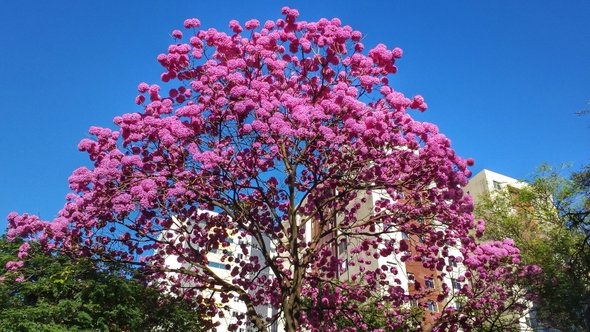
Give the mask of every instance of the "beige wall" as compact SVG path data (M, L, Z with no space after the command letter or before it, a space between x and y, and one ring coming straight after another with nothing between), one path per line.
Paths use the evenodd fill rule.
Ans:
M487 194L499 189L509 186L519 188L525 185L525 183L516 179L485 169L484 169L471 178L468 183L464 188L464 192L470 194L475 202L477 201L480 195Z

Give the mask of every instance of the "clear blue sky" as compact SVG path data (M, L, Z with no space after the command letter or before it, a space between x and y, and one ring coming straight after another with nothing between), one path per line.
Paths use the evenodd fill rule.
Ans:
M590 2L585 0L557 1L320 1L39 1L20 1L5 2L0 11L0 94L2 113L0 124L0 234L6 227L5 216L11 211L35 213L46 219L53 218L64 202L69 173L87 161L86 155L77 151L77 142L86 136L90 125L111 126L113 116L138 110L134 103L137 84L142 81L157 82L161 69L154 58L171 42L170 31L181 26L185 18L198 17L204 26L226 29L229 19L277 19L283 4L299 9L303 20L337 17L366 35L365 45L369 47L381 42L391 47L400 46L405 54L398 64L399 72L393 82L395 88L409 95L423 94L430 108L420 119L438 124L442 131L452 139L455 150L462 156L476 158L474 173L485 167L518 178L527 178L543 161L556 165L573 161L575 168L590 162L590 116L578 117L574 113L590 106Z

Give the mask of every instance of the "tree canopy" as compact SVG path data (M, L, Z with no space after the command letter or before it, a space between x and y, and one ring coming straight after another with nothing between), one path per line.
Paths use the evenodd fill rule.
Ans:
M137 265L166 291L193 300L200 311L219 318L232 301L242 304L246 313L236 315L232 330L248 322L263 332L280 319L288 332L305 328L324 331L339 330L342 316L355 323L348 330L368 330L364 314L356 303L379 302L388 329L415 330L425 326L408 326L413 300L425 307L436 300L443 311L431 314L431 329L472 329L503 310L515 280L536 273L536 269L521 266L517 248L509 240L476 245L473 234L482 229L473 219L471 199L462 193L472 160L459 157L451 148L450 141L434 124L413 120L410 109L427 110L423 96L406 97L391 85L403 50L379 44L365 51L362 34L336 18L309 22L298 20L299 11L286 7L277 21L229 21L230 33L201 28L198 18L184 21L186 31L172 30L174 41L157 59L164 68L161 85L140 83L136 102L143 109L114 118L117 130L92 126L89 132L94 137L81 140L79 149L87 153L94 166L77 168L69 179L71 191L56 219L47 222L31 214L9 214L9 237L37 238L44 249ZM416 287L410 295L397 267L378 264L380 257L398 262L417 262L440 282L454 270L466 284L460 290L445 288L428 303L432 290ZM269 318L257 311L263 305L278 309ZM342 244L352 259L345 261L334 249ZM462 298L462 307L447 305L450 298ZM351 267L345 280L339 272L344 263ZM449 262L461 262L462 270Z
M3 236L0 240L0 274L4 276L0 286L0 331L70 331L89 330L112 331L145 331L155 329L159 331L204 330L206 320L191 308L186 301L161 294L133 277L134 271L119 264L97 266L87 258L74 260L66 256L45 253L34 243L28 243L32 247L25 256L20 251L22 266L17 272L10 273L4 266L9 262L17 260L21 241L7 242Z

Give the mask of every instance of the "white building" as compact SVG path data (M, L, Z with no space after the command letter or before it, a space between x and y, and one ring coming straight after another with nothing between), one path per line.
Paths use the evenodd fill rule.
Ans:
M495 191L513 188L516 189L521 188L526 185L526 183L502 174L485 169L483 169L469 180L468 184L466 185L464 189L466 193L471 195L474 201L477 202L481 195L491 194Z
M231 283L233 278L230 271L237 266L236 261L247 261L254 256L258 256L261 262L263 260L261 251L255 240L250 236L238 231L228 232L226 240L227 245L220 248L207 250L206 258L208 262L207 267L216 277L221 279L226 282ZM230 297L228 302L223 300L220 292L209 290L203 290L203 294L212 294L216 301L217 308L221 311L221 315L212 318L213 322L219 325L214 329L219 332L227 331L230 325L237 323L237 317L241 315L246 318L247 309L245 303L239 299L237 295ZM168 232L174 234L175 239L183 238L186 239L191 238L189 234L192 230L192 227L182 227L188 224L173 217L173 225ZM270 319L276 317L278 310L269 304L256 306L256 312L262 317ZM165 263L169 268L176 269L183 267L197 269L199 268L187 263L180 263L177 255L168 255L165 260ZM269 332L276 332L280 331L283 323L279 318L269 328ZM272 278L273 276L272 272L268 267L256 275L257 278L263 277ZM242 326L237 332L244 332L257 331L253 327ZM216 215L216 212L206 211L200 213ZM177 273L169 273L169 277L174 277ZM271 247L270 241L264 244L268 247ZM254 292L255 290L248 289L249 292ZM211 232L217 231L212 228Z
M447 306L457 307L457 303L452 295L443 302L437 302L437 296L442 293L443 283L450 287L450 295L463 286L458 277L465 272L462 263L448 260L447 264L453 266L452 271L445 271L444 275L440 272L423 266L423 262L412 259L401 259L408 251L399 251L386 256L380 254L375 258L370 251L364 251L360 253L354 253L354 248L359 246L370 231L366 227L361 227L359 235L351 234L350 229L347 235L338 230L326 236L325 241L333 241L334 245L332 250L338 257L340 263L339 276L340 281L351 281L362 282L362 273L360 269L373 270L384 267L390 268L386 278L390 285L397 285L403 288L405 294L412 296L426 292L430 294L420 300L425 307L426 312L424 324L425 329L433 322L433 317ZM368 220L376 212L377 201L393 199L383 190L374 190L368 195L359 195L356 201L349 204L360 203L359 207L356 211L355 219L359 221ZM392 240L399 244L402 240L409 244L409 251L414 251L414 246L421 241L420 236L407 234L397 229L393 229L380 236L384 239L374 252L379 252L385 248L385 242ZM312 220L306 227L306 241L311 241L313 236L320 230L314 230L315 226ZM449 256L458 257L462 256L459 248L449 247ZM444 228L445 226L435 220L430 220L434 227ZM375 225L375 233L383 232L383 225ZM413 284L418 281L422 285L422 290L416 289ZM417 305L418 301L411 301L411 305ZM392 269L398 273L393 274Z

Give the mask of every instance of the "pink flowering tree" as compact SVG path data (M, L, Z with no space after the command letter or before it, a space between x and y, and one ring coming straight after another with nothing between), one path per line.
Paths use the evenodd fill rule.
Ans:
M539 282L540 268L534 265L521 266L520 252L511 239L506 239L502 241L494 241L486 242L476 245L472 243L462 250L466 272L460 276L459 281L466 281L460 289L453 289L453 285L444 285L441 297L451 298L462 307L458 311L456 307L448 306L444 308L433 331L448 331L460 328L464 331L509 331L520 330L526 322L526 316L536 298L536 294L529 288Z
M197 18L184 21L185 32L173 30L174 43L156 59L164 68L161 85L141 83L136 101L143 109L114 118L117 130L92 126L89 133L95 138L81 140L79 149L87 153L94 166L77 168L69 179L72 192L66 196L66 204L53 221L44 221L33 215L10 213L8 235L36 239L47 249L109 261L121 261L139 266L153 284L191 300L210 316L224 316L223 307L239 301L246 310L232 318L231 330L248 322L263 331L280 319L287 330L405 330L425 328L420 322L410 324L413 310L409 303L433 295L418 289L410 296L397 268L374 264L381 258L395 258L402 263L416 260L440 279L455 268L447 265L450 248L462 248L467 271L464 277L479 275L483 287L520 269L517 260L496 260L511 267L501 270L481 257L491 254L474 244L471 199L462 193L472 161L460 158L450 147L450 142L435 125L414 120L408 111L428 108L421 95L409 99L390 84L403 50L379 44L366 52L361 33L335 19L315 22L297 21L298 11L283 7L284 18L273 21L230 22L231 33L201 28ZM429 326L459 327L471 308L502 306L502 295L514 280L507 280L507 284L483 294L464 289L465 309L449 309L442 314L431 316ZM382 314L378 324L367 320L365 303L374 303ZM337 247L345 244L351 258L344 263ZM276 309L272 315L262 314L258 308L267 304ZM437 300L443 305L451 295L442 291ZM402 233L421 241L401 240ZM350 265L347 276L342 273L343 263Z

